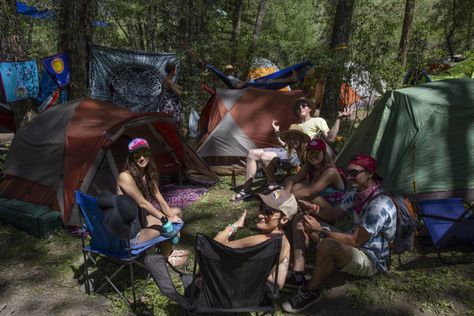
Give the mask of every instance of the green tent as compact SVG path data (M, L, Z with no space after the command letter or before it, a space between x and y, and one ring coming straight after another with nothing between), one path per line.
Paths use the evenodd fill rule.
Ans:
M455 78L474 78L474 58L468 58L445 71L439 74L431 74L430 76L431 80L435 81L439 80Z
M337 159L337 165L345 167L352 156L358 153L367 153L377 158L379 163L379 173L385 180L385 186L387 190L410 195L414 193L413 182L416 182L416 192L419 198L438 198L456 196L474 200L474 80L462 78L432 82L422 85L388 92L347 141Z

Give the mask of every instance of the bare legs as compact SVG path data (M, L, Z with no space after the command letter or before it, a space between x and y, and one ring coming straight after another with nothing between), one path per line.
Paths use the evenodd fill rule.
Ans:
M269 179L269 183L274 182L274 175L269 173L267 168L272 160L277 157L277 154L273 152L266 152L262 149L253 149L249 151L246 161L246 179L243 190L247 192L251 191L251 186L254 178L257 171L257 162L262 160L264 172L267 174L267 178L271 174L272 179ZM273 180L272 182L270 180Z
M162 224L160 220L155 217L151 215L147 215L147 219L148 227L140 229L140 234L138 240L138 244L152 239L157 237L161 235L162 228ZM161 247L161 252L164 256L168 256L172 251L172 244L169 242L163 242L160 247ZM174 214L181 218L182 216L182 212L180 208L174 208L170 208Z
M308 284L308 289L313 291L319 289L322 283L325 279L333 270L343 268L352 261L352 247L346 245L341 242L334 239L329 238L327 239L322 239L318 246L316 255L315 266L312 273L312 277Z
M297 214L293 220L293 225L292 229L293 233L292 239L293 249L293 271L302 272L304 271L305 260L305 256L307 249L309 245L310 236L306 233L303 225L304 221L303 214ZM319 236L315 241L319 240Z

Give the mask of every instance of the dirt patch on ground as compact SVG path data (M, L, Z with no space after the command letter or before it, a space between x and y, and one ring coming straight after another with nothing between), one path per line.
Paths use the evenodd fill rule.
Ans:
M118 314L111 301L100 295L89 296L81 291L80 286L74 276L74 268L81 261L80 241L63 235L53 236L48 240L40 240L3 224L0 224L0 246L3 250L0 256L0 315L103 315ZM64 239L72 239L65 243Z

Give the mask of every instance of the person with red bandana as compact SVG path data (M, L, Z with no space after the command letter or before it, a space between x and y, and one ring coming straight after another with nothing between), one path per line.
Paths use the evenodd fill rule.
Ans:
M325 279L335 270L349 273L353 275L369 277L377 273L386 271L389 254L389 245L395 236L397 217L396 207L388 196L381 194L383 190L382 178L377 175L377 161L371 156L364 154L358 154L350 160L347 170L349 184L353 185L354 189L346 194L338 207L331 208L323 207L310 203L303 203L308 215L304 215L305 227L308 234L317 234L320 239L317 247L315 264L310 281L299 289L297 293L282 305L285 311L291 313L298 313L313 305L321 299L321 287ZM345 233L323 229L319 220L334 221L350 209L354 212L354 226L349 232Z

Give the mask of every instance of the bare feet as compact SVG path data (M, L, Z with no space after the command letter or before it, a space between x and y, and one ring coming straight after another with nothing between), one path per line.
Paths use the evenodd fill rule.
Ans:
M247 210L244 210L244 211L241 216L234 224L238 229L242 229L244 227L245 223L245 219L247 214Z

